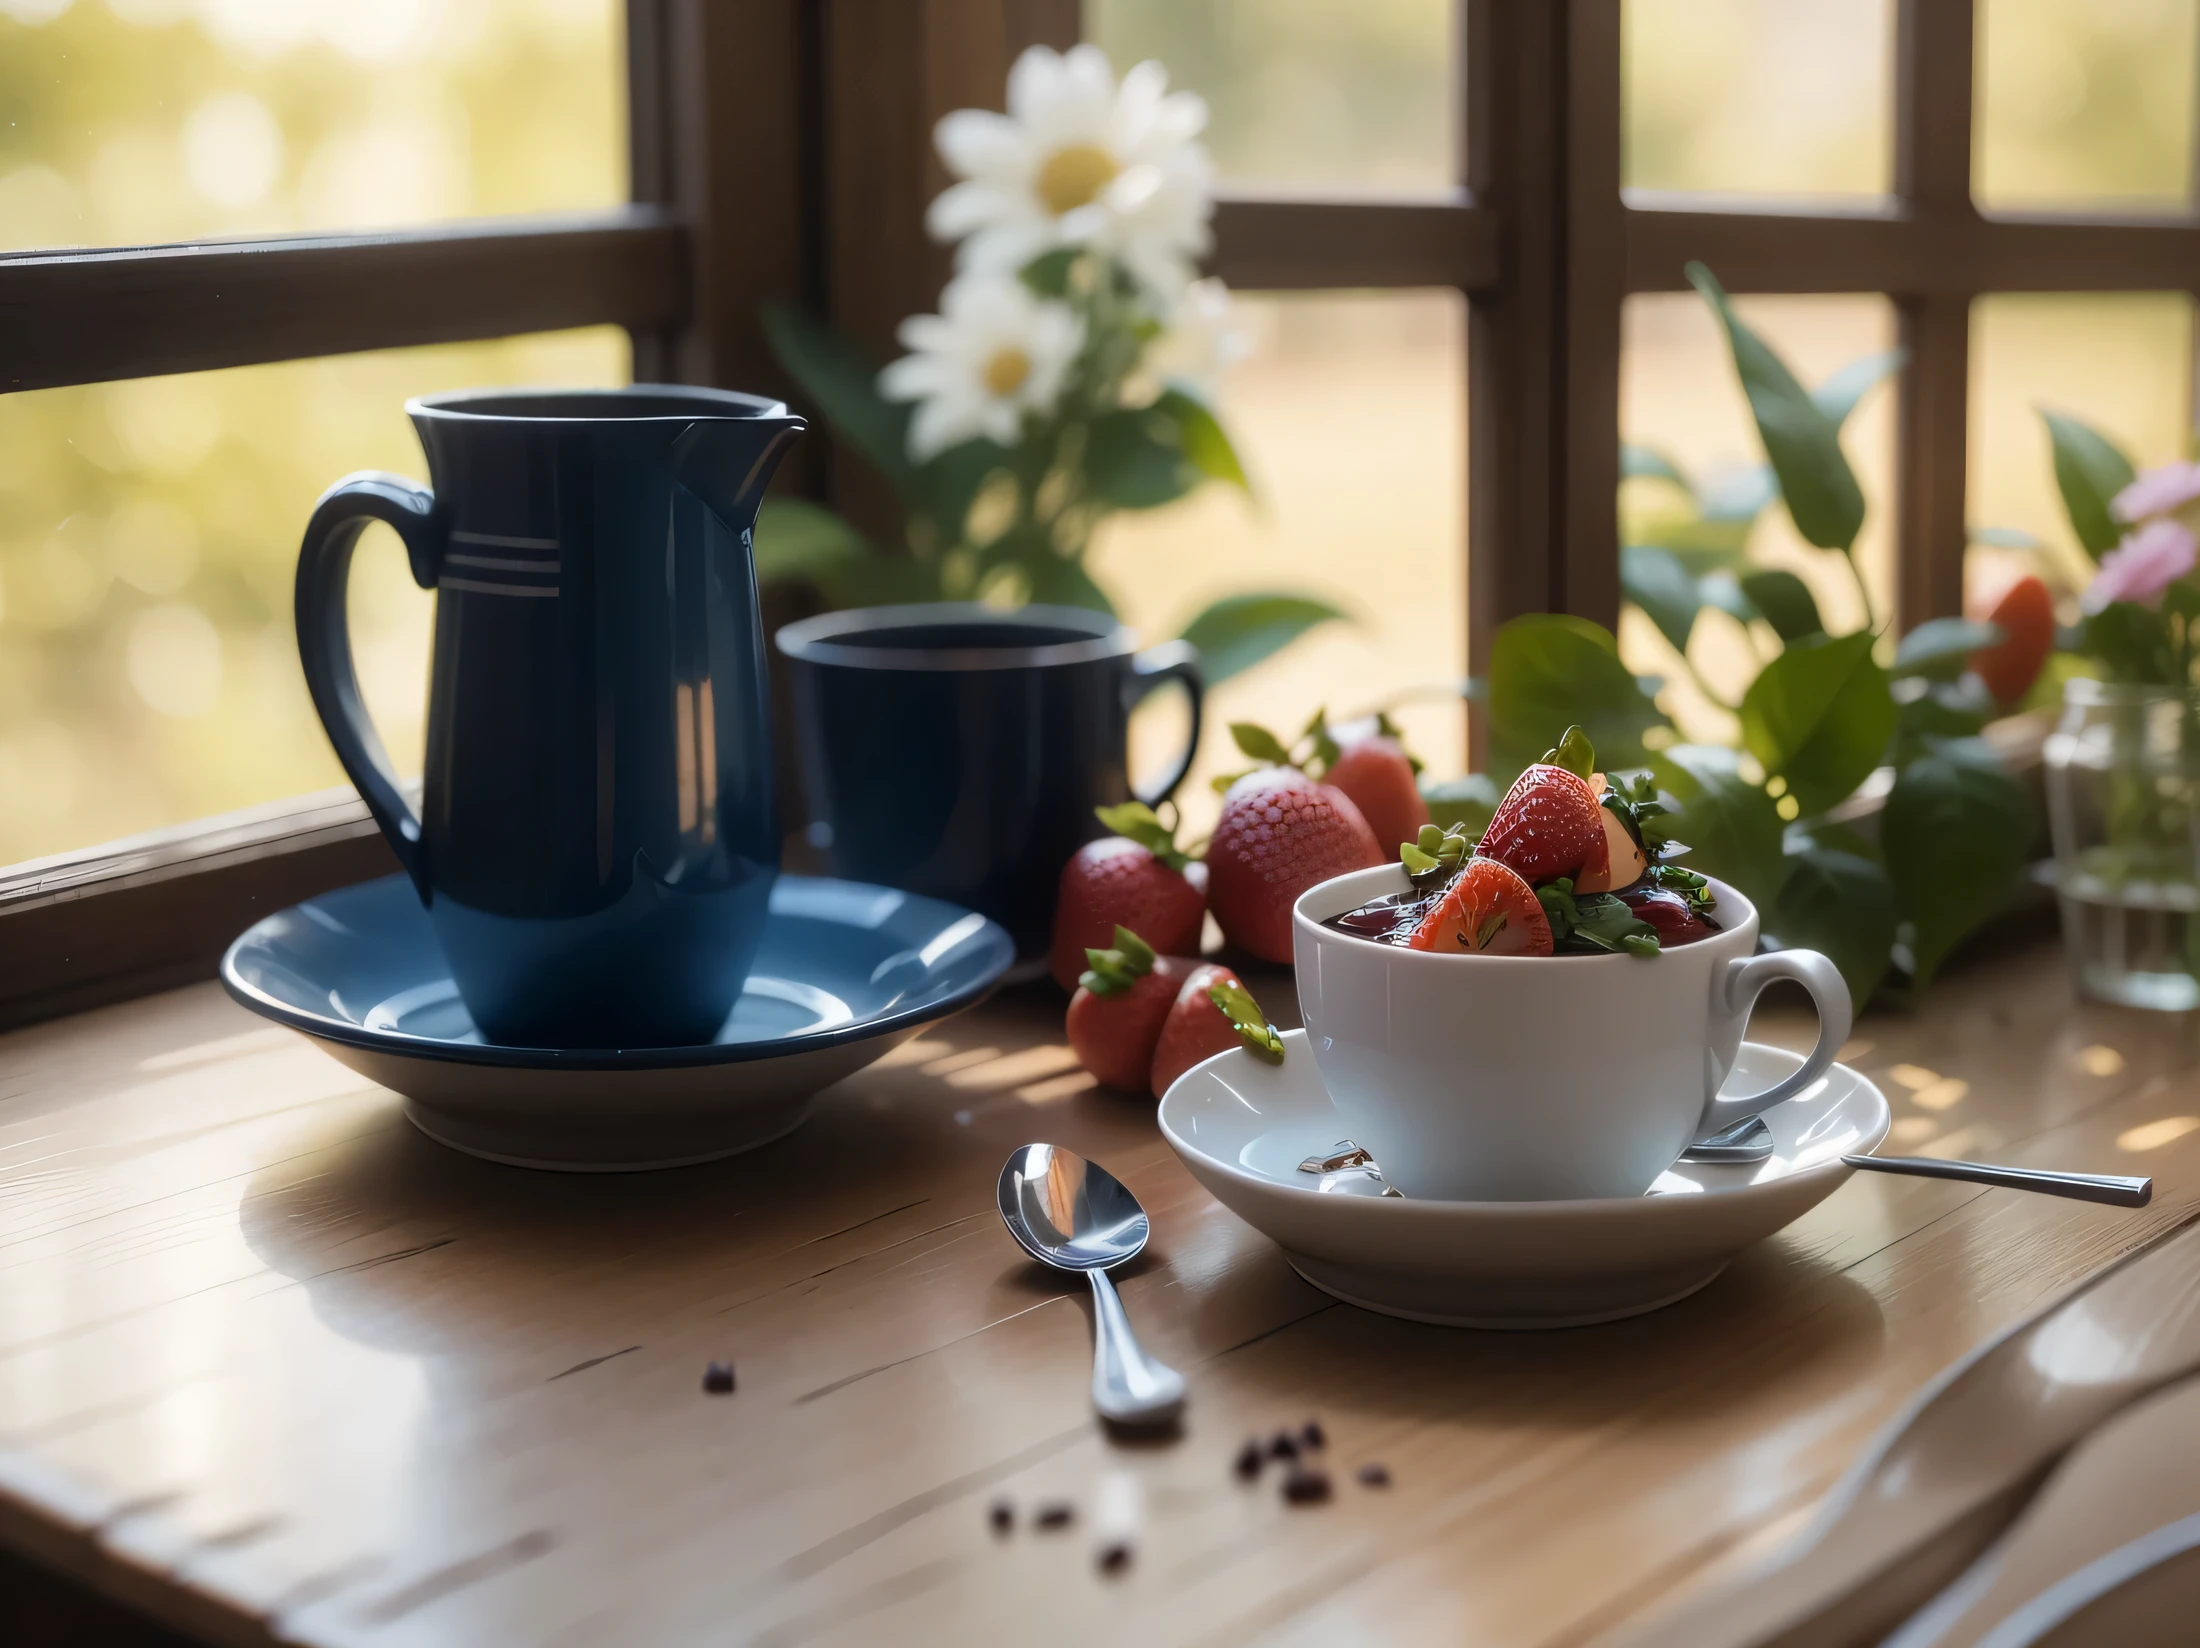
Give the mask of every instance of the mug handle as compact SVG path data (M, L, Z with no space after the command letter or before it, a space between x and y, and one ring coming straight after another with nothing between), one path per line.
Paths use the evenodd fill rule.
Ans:
M1190 727L1184 751L1165 781L1149 793L1136 793L1136 799L1150 808L1159 805L1182 783L1196 757L1202 726L1204 684L1196 647L1180 640L1164 643L1137 654L1131 659L1132 677L1125 710L1133 708L1160 685L1172 679L1183 683L1189 697Z
M1713 1017L1745 1022L1764 987L1778 980L1798 981L1811 996L1820 1021L1818 1040L1801 1067L1761 1093L1733 1099L1714 1093L1706 1103L1693 1142L1699 1142L1745 1118L1753 1116L1801 1092L1822 1077L1849 1036L1853 1021L1852 999L1837 967L1824 954L1797 948L1730 961L1714 986Z
M295 628L301 662L311 698L339 760L423 900L429 902L429 883L420 821L406 799L361 695L348 633L347 608L348 573L358 538L370 522L380 520L393 528L404 542L413 579L424 589L436 587L442 535L431 490L396 475L362 471L343 479L321 496L308 523L300 549L295 596Z

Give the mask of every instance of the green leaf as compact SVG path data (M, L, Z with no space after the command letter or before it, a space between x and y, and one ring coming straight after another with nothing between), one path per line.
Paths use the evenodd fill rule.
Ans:
M795 305L767 303L760 311L760 321L771 350L833 430L847 444L878 468L906 502L917 492L915 471L907 455L908 407L886 400L876 388L877 368L834 329Z
M950 548L965 541L967 522L974 499L988 480L1011 465L1014 455L991 439L976 438L940 453L917 472L913 483L913 503L934 522L941 548Z
M1740 716L1744 743L1770 773L1783 777L1805 815L1825 811L1848 796L1881 761L1898 720L1885 673L1872 657L1873 637L1865 631L1841 637L1815 637L1794 641L1760 673L1744 695Z
M1019 270L1020 279L1037 296L1060 299L1066 296L1071 272L1082 251L1079 247L1063 247L1041 254Z
M936 567L906 554L882 552L871 545L853 527L824 507L800 499L766 499L752 539L759 585L798 581L813 584L831 608L935 601L943 598Z
M1817 950L1828 956L1840 970L1856 1009L1862 1010L1888 968L1896 927L1894 894L1885 869L1867 858L1821 845L1788 856L1789 871L1772 906L1763 912L1763 930L1783 948Z
M2124 528L2110 513L2111 499L2134 480L2134 468L2128 457L2103 434L2075 417L2041 409L2040 413L2050 435L2054 475L2073 531L2088 554L2097 561L2121 540Z
M1823 623L1809 587L1794 573L1776 569L1757 569L1740 574L1739 588L1784 643L1824 633Z
M1227 980L1210 987L1209 999L1232 1025L1248 1049L1268 1062L1281 1064L1285 1056L1285 1046L1279 1034L1250 992L1239 982Z
M1848 551L1861 528L1865 511L1863 495L1840 445L1838 426L1805 390L1780 358L1735 314L1725 292L1706 266L1691 262L1686 274L1725 325L1736 369L1791 517L1803 539L1819 547Z
M1156 962L1156 953L1138 934L1121 925L1116 925L1112 948L1086 948L1088 969L1080 975L1080 985L1095 996L1104 998L1127 993L1137 981L1151 972Z
M1024 571L1029 599L1035 603L1076 607L1114 615L1115 607L1107 592L1098 585L1080 559L1062 556L1048 547L1017 555L1008 562Z
M1995 624L1957 618L1941 618L1924 621L1900 640L1892 673L1897 678L1916 676L1951 681L1961 674L1971 653L2004 640L2004 632Z
M1620 450L1620 480L1651 478L1668 482L1693 498L1696 490L1685 474L1671 458L1654 448L1636 443L1622 443Z
M1697 581L1669 550L1652 544L1629 544L1620 550L1620 573L1623 592L1649 618L1676 651L1686 652L1693 626L1703 604Z
M1706 520L1723 524L1751 524L1779 495L1777 480L1769 464L1755 463L1722 472L1703 488L1702 512Z
M1233 444L1212 409L1195 396L1173 385L1154 401L1154 410L1173 421L1177 434L1177 444L1184 458L1204 476L1234 485L1250 497L1253 489Z
M1202 679L1209 688L1254 667L1320 625L1334 621L1350 621L1350 615L1332 603L1313 596L1283 592L1246 592L1217 599L1192 618L1179 637L1197 648Z
M1879 382L1900 369L1906 362L1906 350L1897 348L1858 359L1838 370L1812 392L1812 398L1838 431L1863 395Z
M1966 673L1951 681L1920 681L1924 690L1900 703L1896 737L1890 749L1889 760L1899 768L1949 739L1974 737L2002 712L1977 675Z
M1502 791L1488 775L1476 773L1420 785L1420 792L1429 809L1433 824L1449 832L1456 832L1471 841L1478 841L1502 799Z
M1203 479L1179 445L1177 420L1151 407L1112 411L1095 418L1089 428L1084 457L1087 485L1093 497L1119 510L1156 508L1182 498Z
M1546 751L1542 758L1543 764L1559 767L1585 780L1599 769L1593 744L1577 724L1568 727L1555 748Z
M1788 873L1783 853L1783 822L1770 795L1740 775L1735 752L1720 745L1678 745L1658 753L1653 767L1660 787L1672 796L1679 810L1666 821L1674 837L1689 844L1689 868L1728 881L1762 909L1771 906Z
M1509 778L1557 744L1569 726L1580 726L1611 769L1645 765L1642 733L1665 720L1636 678L1620 660L1611 634L1589 621L1562 614L1528 614L1505 623L1493 639L1487 680L1488 718L1493 764Z
M2131 602L2115 601L2086 617L2083 624L2084 650L2099 661L2112 681L2137 684L2166 684L2180 677L2167 619L2159 610Z
M1096 807L1095 815L1101 824L1113 834L1124 837L1145 847L1153 857L1171 869L1182 871L1190 861L1190 857L1176 847L1173 831L1144 803L1133 801L1117 805Z
M1249 722L1230 723L1229 730L1239 750L1251 759L1280 766L1292 765L1289 751L1273 733L1258 724Z
M1901 918L1912 925L1913 984L1922 991L1958 942L2001 907L2022 871L2034 828L2028 799L1982 740L1952 740L1900 769L1880 821L1881 848Z

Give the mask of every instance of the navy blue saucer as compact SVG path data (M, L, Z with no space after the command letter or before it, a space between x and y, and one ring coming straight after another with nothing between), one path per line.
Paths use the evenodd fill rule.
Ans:
M430 1136L474 1154L523 1165L582 1170L615 1170L674 1165L734 1153L778 1136L802 1120L810 1097L934 1022L980 1000L1014 961L1013 943L996 923L945 902L861 883L783 875L775 886L755 967L740 1001L712 1041L689 1046L568 1050L486 1044L468 1016L411 882L395 875L321 896L261 920L232 943L220 970L225 987L243 1006L311 1037L338 1060L405 1096L408 1116Z

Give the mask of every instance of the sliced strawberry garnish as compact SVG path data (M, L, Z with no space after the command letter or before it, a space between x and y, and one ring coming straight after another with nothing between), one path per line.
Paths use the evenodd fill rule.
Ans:
M1457 880L1412 933L1409 948L1440 953L1521 956L1550 956L1554 948L1549 920L1533 889L1518 873L1500 861L1479 856L1469 860Z
M1538 762L1520 775L1496 810L1478 848L1480 855L1508 866L1528 883L1538 885L1564 875L1580 883L1587 879L1607 880L1611 870L1600 798L1585 778L1560 766Z

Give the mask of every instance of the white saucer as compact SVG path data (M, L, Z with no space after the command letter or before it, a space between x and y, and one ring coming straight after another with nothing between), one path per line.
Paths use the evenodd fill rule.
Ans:
M1159 1108L1161 1131L1195 1178L1236 1214L1276 1241L1299 1274L1326 1293L1371 1310L1423 1322L1479 1328L1556 1328L1619 1319L1675 1302L1708 1284L1739 1251L1787 1225L1838 1187L1851 1173L1840 1156L1874 1149L1890 1125L1887 1101L1874 1084L1845 1064L1764 1117L1776 1144L1771 1158L1744 1165L1677 1163L1641 1198L1507 1203L1434 1202L1368 1194L1365 1180L1301 1173L1300 1161L1329 1153L1351 1130L1334 1109L1302 1031L1287 1031L1281 1066L1233 1049L1195 1066L1170 1087ZM1801 1064L1800 1054L1744 1042L1729 1086L1740 1093L1759 1091Z

